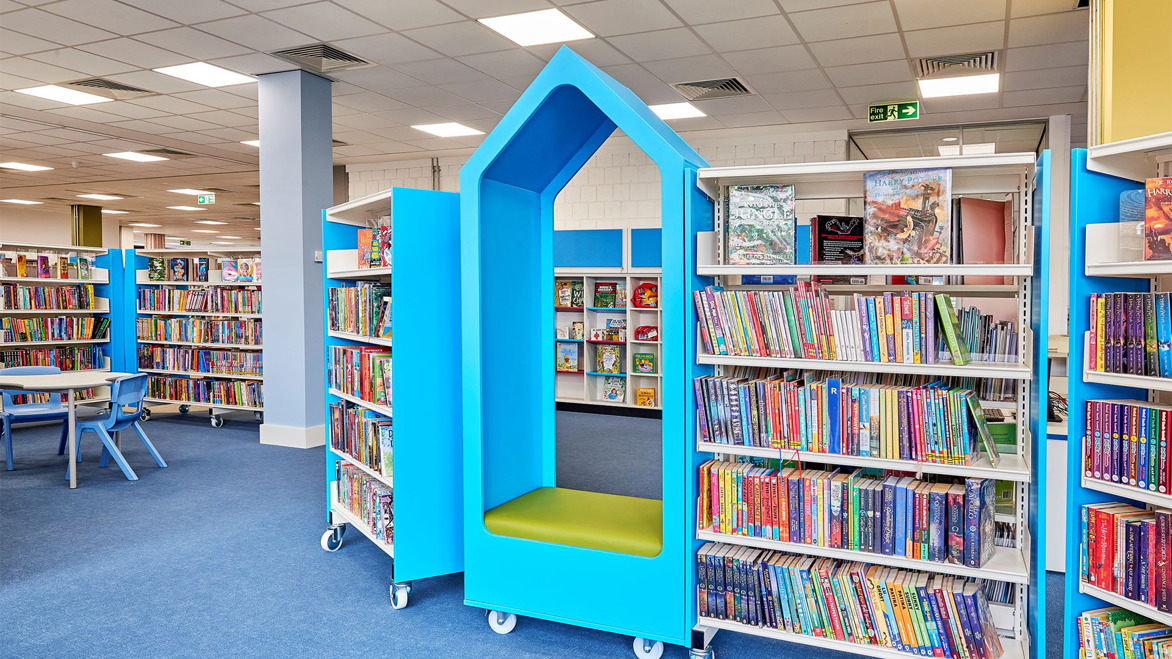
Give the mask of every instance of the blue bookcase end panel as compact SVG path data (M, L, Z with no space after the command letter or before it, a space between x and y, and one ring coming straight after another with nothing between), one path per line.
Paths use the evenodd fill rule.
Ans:
M620 268L623 264L622 229L602 229L600 230L561 230L553 232L553 259L555 268Z
M634 229L630 230L631 267L638 268L662 268L662 229L648 229Z

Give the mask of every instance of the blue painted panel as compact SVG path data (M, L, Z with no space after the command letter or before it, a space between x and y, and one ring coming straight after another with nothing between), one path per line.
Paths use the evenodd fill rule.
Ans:
M125 372L127 367L127 353L130 352L132 362L135 342L135 328L133 316L126 317L126 274L123 264L123 251L119 249L110 249L107 254L96 256L94 266L107 269L108 283L95 285L95 296L109 299L109 314L103 314L110 319L109 338L110 342L101 346L109 357L111 370Z
M623 267L622 229L611 229L609 230L562 230L553 232L553 257L554 267L591 268L595 267L616 268Z
M662 268L662 229L632 229L630 233L631 251L631 267L638 268Z
M1081 374L1085 356L1083 337L1089 328L1089 296L1093 293L1118 292L1146 292L1151 281L1145 278L1086 277L1087 225L1114 222L1118 215L1119 195L1128 190L1142 189L1142 185L1132 181L1087 170L1087 150L1075 149L1071 155L1069 330L1070 335L1068 363L1073 365L1068 392L1069 413L1067 435L1071 443L1068 449L1067 518L1070 522L1066 544L1064 655L1067 659L1078 659L1077 627L1073 622L1080 613L1108 605L1101 600L1079 592L1080 539L1077 525L1083 505L1106 501L1117 501L1121 498L1081 487L1082 460L1081 439L1086 434L1085 401L1095 399L1147 399L1147 390L1083 382Z
M1031 363L1033 376L1029 384L1030 393L1029 416L1032 465L1047 465L1048 360L1049 312L1048 282L1050 270L1049 250L1050 240L1049 220L1051 189L1050 151L1045 150L1037 162L1031 204L1031 217L1034 229L1034 243L1032 288L1030 316L1032 334L1034 341ZM1044 656L1046 648L1046 543L1046 468L1040 467L1033 470L1034 477L1028 486L1030 506L1027 520L1031 539L1029 560L1033 577L1028 586L1029 604L1027 615L1030 643L1030 656Z

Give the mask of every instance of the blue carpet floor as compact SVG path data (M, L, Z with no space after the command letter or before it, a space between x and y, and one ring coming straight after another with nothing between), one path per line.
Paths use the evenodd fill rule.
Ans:
M300 451L258 445L255 422L231 417L223 429L210 429L205 416L158 415L145 428L171 467L159 470L139 443L126 439L124 452L142 480L129 483L114 466L98 469L99 445L92 438L83 445L78 491L69 491L64 480L64 459L56 455L57 428L20 428L16 435L16 472L0 472L0 614L5 632L0 651L1 657L476 657L487 658L594 657L632 658L631 638L526 618L510 636L491 633L482 611L462 605L462 578L458 575L415 582L408 609L392 611L386 598L391 559L352 530L340 552L326 554L317 544L326 525L323 449ZM613 457L618 453L641 465L640 456L658 451L658 422L561 412L558 425L562 485L653 497L659 491L659 475L649 476ZM810 649L722 632L712 643L719 657L797 659L811 655ZM1061 575L1050 575L1049 658L1059 657ZM654 599L654 594L631 592L618 583L616 596ZM685 648L669 647L664 657L686 658ZM850 655L817 650L816 656L837 659ZM610 456L601 471L593 456Z

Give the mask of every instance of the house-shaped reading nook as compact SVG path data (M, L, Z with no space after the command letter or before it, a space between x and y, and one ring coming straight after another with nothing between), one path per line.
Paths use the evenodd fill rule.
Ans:
M695 230L712 230L713 205L695 186L696 169L705 164L700 156L628 89L563 46L463 167L461 177L462 322L466 604L493 610L490 620L498 631L510 630L518 615L533 616L636 636L649 652L655 641L687 645L695 621L694 570L697 453L689 402L691 382L699 367L688 361L695 339L690 291L701 286L692 275ZM554 200L563 187L616 129L621 130L659 168L661 185L662 325L661 366L662 379L662 495L658 501L557 487L555 439L554 259Z

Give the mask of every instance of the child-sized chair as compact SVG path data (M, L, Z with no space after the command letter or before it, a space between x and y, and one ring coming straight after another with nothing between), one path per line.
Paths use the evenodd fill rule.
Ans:
M59 420L63 421L61 438L58 455L63 454L68 436L68 412L61 400L61 394L57 393L49 394L48 402L16 404L13 398L17 396L38 395L33 392L22 390L0 390L0 435L3 439L5 451L6 469L13 470L12 425L19 423L28 423ZM49 366L25 366L4 368L3 375L47 375L60 373L60 368Z
M104 444L99 467L106 467L111 455L130 481L139 480L136 474L126 461L113 439L113 434L131 427L142 441L160 468L168 467L138 423L143 405L143 401L147 387L147 374L138 374L119 378L111 383L111 409L97 414L77 423L76 432L79 456L81 439L85 431L94 431ZM73 468L72 464L67 468L66 477L69 478L69 469Z

